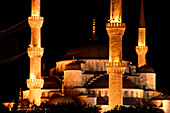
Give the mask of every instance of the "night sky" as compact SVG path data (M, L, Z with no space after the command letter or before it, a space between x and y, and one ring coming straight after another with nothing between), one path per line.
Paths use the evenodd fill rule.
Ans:
M49 69L55 66L55 62L62 59L62 57L69 48L75 47L82 44L88 40L92 33L92 21L94 17L96 20L96 34L100 40L108 41L108 36L106 30L106 24L109 17L109 12L110 0L68 0L58 0L54 1L46 0L41 0L41 16L43 16L45 20L42 29L42 45L45 49L44 55L41 62L46 64L46 70L49 74ZM3 101L13 99L18 95L19 87L26 88L26 81L29 77L29 58L27 53L15 60L9 58L15 58L14 56L21 54L27 51L28 46L30 43L30 34L31 36L30 28L27 21L27 17L31 15L31 0L4 0L0 2L0 61L1 78L0 79L0 87L1 91L0 96L0 101ZM153 68L157 74L157 90L162 91L166 94L170 94L169 69L170 60L169 59L169 25L170 27L169 18L169 10L168 1L161 2L157 2L154 0L144 0L145 15L146 27L146 43L149 48L147 55L147 64ZM123 39L123 59L125 60L132 61L135 66L137 63L137 55L135 50L135 46L137 46L138 34L138 30L140 7L140 0L123 0L123 22L126 23L126 30ZM11 27L19 23L20 22L22 23L17 26L3 32L2 31Z

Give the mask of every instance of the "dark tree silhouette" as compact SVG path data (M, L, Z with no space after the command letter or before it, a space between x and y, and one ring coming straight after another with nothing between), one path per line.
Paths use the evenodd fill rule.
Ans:
M39 107L35 105L34 104L31 108L27 109L23 109L19 111L15 110L14 110L9 113L100 113L99 110L99 108L94 106L95 107L90 106L77 104L71 103L66 103L68 104L62 103L61 103L57 105L51 105L47 103L47 104L42 103Z
M116 109L106 112L107 113L163 113L165 112L161 109L150 106L137 106L129 107L119 106L121 107L118 106L116 107L114 108Z

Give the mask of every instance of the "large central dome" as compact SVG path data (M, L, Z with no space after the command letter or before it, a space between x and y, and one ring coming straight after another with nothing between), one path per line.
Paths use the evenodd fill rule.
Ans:
M109 53L108 44L105 42L104 42L97 40L88 40L90 41L86 44L73 48L67 51L65 55L64 54L64 59L72 59L74 55L74 58L79 59L108 59L109 55Z

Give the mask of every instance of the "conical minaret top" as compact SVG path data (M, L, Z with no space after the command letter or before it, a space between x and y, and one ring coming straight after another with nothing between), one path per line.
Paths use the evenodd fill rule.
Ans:
M145 23L144 10L143 0L141 0L141 6L140 17L139 24L139 28L138 32L139 30L138 41L138 46L146 46L146 44L145 40L146 36L144 35L146 35L145 31L146 33Z
M141 0L141 8L140 15L139 28L145 28L145 21L144 10L144 6L143 3L144 5L143 0Z
M117 22L121 23L122 21L122 0L110 0L110 21L111 23L116 22L117 24Z

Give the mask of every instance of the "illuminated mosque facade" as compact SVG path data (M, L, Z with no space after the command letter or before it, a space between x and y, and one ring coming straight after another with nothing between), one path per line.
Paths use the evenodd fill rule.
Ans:
M30 46L27 51L30 58L30 77L27 81L27 86L30 90L25 90L21 93L23 93L22 98L20 98L20 105L26 104L28 101L35 104L39 106L43 102L47 102L53 104L57 104L62 102L66 103L73 102L78 102L84 104L102 107L101 112L104 112L113 109L118 105L130 106L145 105L151 105L156 106L162 109L167 113L170 113L170 98L166 96L156 90L156 74L152 67L147 66L146 59L146 55L148 50L148 46L146 46L145 31L146 33L144 14L143 0L141 0L141 6L140 19L138 31L138 46L136 46L136 52L138 56L138 66L133 65L132 62L122 60L122 38L127 26L122 21L122 0L110 0L110 20L106 25L106 29L109 36L109 44L103 42L98 39L95 34L95 20L93 20L93 35L89 40L87 44L68 50L64 57L64 60L56 62L56 66L50 70L50 76L41 76L41 58L43 54L44 50L41 46L41 29L43 22L43 17L40 16L40 0L32 0L32 11L31 15L28 19L29 24L31 28L31 42Z

